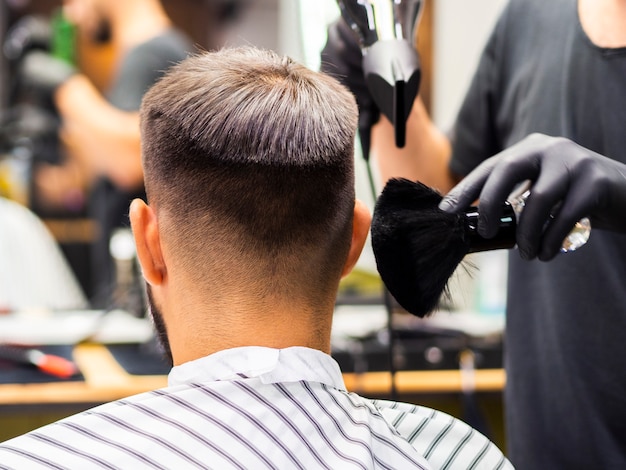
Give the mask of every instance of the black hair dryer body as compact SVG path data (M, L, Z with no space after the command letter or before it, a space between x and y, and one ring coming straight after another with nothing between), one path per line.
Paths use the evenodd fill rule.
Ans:
M423 5L425 0L338 0L343 18L357 35L363 56L363 69L367 85L374 101L384 115L392 122L395 132L395 142L398 147L404 147L406 139L406 123L413 103L419 91L421 72L419 56L415 46L415 40Z

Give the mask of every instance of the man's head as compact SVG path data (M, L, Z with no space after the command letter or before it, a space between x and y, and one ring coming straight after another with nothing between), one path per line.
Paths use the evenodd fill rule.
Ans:
M278 316L290 310L296 319L329 315L340 277L355 263L367 232L367 221L360 206L356 211L357 231L352 230L355 211L353 153L354 135L357 123L357 109L352 95L334 80L267 51L245 48L224 50L191 57L173 69L145 95L141 109L144 176L150 209L136 202L130 210L144 274L153 291L154 301L165 310L174 310L174 303L202 304L210 312L248 311L246 320L269 320L271 310ZM164 312L166 326L171 330L173 316ZM326 331L310 332L324 337Z

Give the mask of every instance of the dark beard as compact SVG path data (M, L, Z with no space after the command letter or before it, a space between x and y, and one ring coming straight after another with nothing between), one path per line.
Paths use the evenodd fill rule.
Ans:
M158 341L161 346L165 358L170 366L173 366L173 358L165 324L161 311L154 301L152 294L150 285L146 284L147 299L152 320Z

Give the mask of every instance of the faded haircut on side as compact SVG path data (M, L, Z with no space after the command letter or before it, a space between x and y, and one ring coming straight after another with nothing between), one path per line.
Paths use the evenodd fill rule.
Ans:
M354 202L354 140L357 123L357 109L353 96L332 77L311 70L273 52L246 47L194 55L175 66L144 96L141 108L142 153L148 201L165 221L160 226L180 262L200 283L218 275L220 282L234 281L228 278L244 272L267 282L266 289L287 293L298 286L314 296L336 287L350 245Z

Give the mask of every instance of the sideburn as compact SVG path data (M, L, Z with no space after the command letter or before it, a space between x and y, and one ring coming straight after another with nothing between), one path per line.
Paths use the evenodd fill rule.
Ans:
M151 286L147 283L146 289L148 304L157 339L162 348L164 357L168 363L169 366L173 366L173 358L165 324L162 313L160 309L154 300L151 290Z

